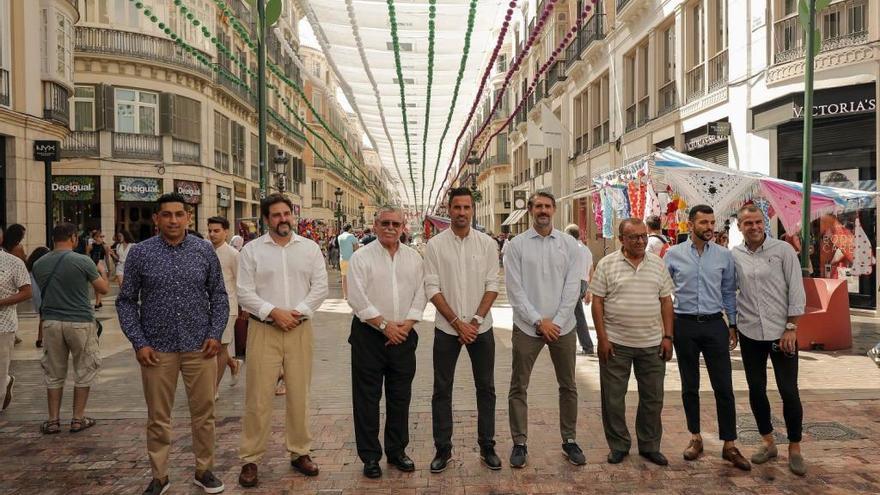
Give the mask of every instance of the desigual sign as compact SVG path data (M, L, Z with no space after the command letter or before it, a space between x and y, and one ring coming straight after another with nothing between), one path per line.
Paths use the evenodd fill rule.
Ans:
M55 199L63 201L91 201L97 189L97 177L91 176L55 176L52 181L51 188Z
M149 202L157 200L162 193L162 186L159 179L151 178L116 177L116 200L121 201Z
M174 180L174 187L176 192L182 195L188 204L199 204L201 199L201 184L197 182L181 180Z

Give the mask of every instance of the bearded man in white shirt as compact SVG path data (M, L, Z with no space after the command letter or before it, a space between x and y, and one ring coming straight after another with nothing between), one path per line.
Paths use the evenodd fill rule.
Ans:
M244 462L239 479L240 486L251 487L258 485L258 464L264 455L271 425L272 405L277 378L282 370L286 388L286 445L293 469L307 476L316 476L320 470L310 457L311 439L308 414L313 342L311 319L327 295L328 289L327 275L323 255L317 243L296 234L292 202L277 192L261 200L261 214L270 232L246 244L240 253L237 286L239 304L251 317L247 342L245 411L239 456Z
M455 188L450 191L448 205L452 225L428 241L425 259L425 293L436 308L433 354L434 376L432 403L432 423L436 454L430 466L431 473L439 473L446 469L452 453L452 394L456 364L463 344L470 358L476 392L478 412L477 430L481 461L491 470L501 469L501 462L494 449L496 395L494 381L495 343L490 309L498 294L498 243L487 235L470 227L474 212L473 196L469 188Z
M415 471L414 463L404 452L409 442L408 422L413 379L415 374L418 336L413 327L422 317L426 302L422 259L414 249L399 242L405 223L403 210L396 206L383 206L377 212L373 227L379 239L356 251L350 260L349 273L348 302L354 314L349 340L351 351L353 406L357 452L364 465L363 474L369 478L379 478L383 474L379 465L383 450L379 440L379 405L384 389L386 400L386 419L384 431L384 451L389 464L404 472Z

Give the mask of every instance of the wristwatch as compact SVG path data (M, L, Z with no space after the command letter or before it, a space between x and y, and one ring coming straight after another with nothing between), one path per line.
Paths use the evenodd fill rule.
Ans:
M383 320L378 326L379 329L384 335L387 327L387 321Z
M472 319L476 321L479 324L477 325L482 325L484 322L484 318L476 314L474 314Z
M795 331L798 327L796 323L787 322L785 326L785 331Z
M671 335L663 335L662 339L667 339L671 341L673 341L673 336Z

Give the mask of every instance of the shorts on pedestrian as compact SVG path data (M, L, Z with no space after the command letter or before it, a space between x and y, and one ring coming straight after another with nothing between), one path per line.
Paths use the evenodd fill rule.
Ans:
M44 372L45 381L47 389L54 389L63 388L67 376L68 358L72 357L74 368L74 382L76 387L90 387L96 377L101 364L101 360L96 322L66 322L54 320L46 320L43 324L43 354L41 358L41 365Z
M349 261L341 260L340 261L340 271L342 276L346 276L347 274L349 265Z
M230 315L221 338L221 344L231 344L234 339L235 330L235 326L237 319L237 315Z

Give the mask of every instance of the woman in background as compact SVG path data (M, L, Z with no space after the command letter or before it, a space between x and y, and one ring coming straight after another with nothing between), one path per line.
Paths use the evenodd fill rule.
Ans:
M107 265L106 261L107 255L107 251L105 243L105 238L101 230L95 230L92 235L92 239L86 249L86 255L88 256L95 262L96 266L103 264L105 275L107 272ZM101 299L101 295L96 292L96 299L94 309L100 309L103 305Z
M127 256L134 242L133 238L128 231L121 231L118 235L122 240L116 244L115 251L116 266L115 273L119 286L121 287L123 283L124 271L124 267Z

